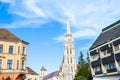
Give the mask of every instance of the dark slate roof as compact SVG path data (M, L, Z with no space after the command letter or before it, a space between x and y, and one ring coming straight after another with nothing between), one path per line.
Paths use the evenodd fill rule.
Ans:
M112 40L118 37L120 37L120 20L118 21L103 29L101 33L95 41L90 48L90 50L95 48L105 43L107 43L107 42Z
M45 80L46 80L51 78L55 76L59 76L60 71L57 71L53 72L47 75L42 79Z
M0 28L0 40L5 41L18 42L23 42L21 43L29 44L29 43L25 41L20 39L13 34L7 30L3 28Z
M46 71L48 70L44 68L44 65L41 69L41 71Z
M33 75L38 75L35 71L28 67L26 67L26 68L28 72L28 74Z

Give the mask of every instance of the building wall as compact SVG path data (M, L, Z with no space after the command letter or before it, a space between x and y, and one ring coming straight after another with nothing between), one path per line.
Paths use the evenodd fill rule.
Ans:
M0 70L0 76L4 77L9 76L14 76L15 77L17 75L22 73L23 74L27 73L26 72L26 52L27 48L26 50L27 45L21 42L14 42L4 41L0 41L0 45L3 45L3 50L1 54L0 52L0 60L2 60L2 62ZM8 60L12 60L12 69L7 69L7 62ZM9 54L9 46L13 46L13 53L11 54ZM24 62L24 67L22 70L22 59ZM24 55L23 53L23 47L25 47ZM18 63L18 68L17 66ZM18 48L19 46L19 50ZM14 74L16 75L13 75Z
M60 80L59 76L54 76L54 77L47 79L50 80Z
M120 80L120 76L110 76L108 77L94 77L93 80Z
M25 80L40 80L40 79L39 75L34 75L26 74L26 76Z
M119 60L116 60L116 56L114 56L120 54L120 49L118 51L115 50L115 46L113 44L113 42L120 39L120 37L117 38L108 42L91 50L90 52L95 51L96 50L97 54L94 54L94 55L90 55L90 62L91 62L91 71L92 71L92 74L93 76L105 76L108 75L109 76L109 75L116 75L119 74L119 71L120 71L120 61ZM104 53L104 51L101 51L101 49L104 46L108 45L109 48L111 47L112 50L114 50L110 53L108 51ZM95 67L92 67L92 63L94 62L94 64L100 63L100 67L96 67L96 68ZM114 70L113 69L111 69L112 72L108 72L107 67L111 67L114 66ZM104 63L107 62L112 59L113 61L109 62L110 65L107 66L108 63ZM98 69L99 70L98 73L94 71ZM99 69L101 69L101 70L99 70ZM99 71L101 71L100 73ZM99 61L97 62L97 61ZM111 64L111 63L113 63ZM100 68L100 67L102 67ZM107 49L108 50L108 49ZM108 53L109 53L109 54ZM112 58L113 58L113 59ZM102 72L102 73L101 73Z

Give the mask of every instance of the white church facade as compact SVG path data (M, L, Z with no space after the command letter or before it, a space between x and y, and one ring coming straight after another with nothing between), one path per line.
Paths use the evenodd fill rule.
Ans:
M44 76L43 75L41 79L44 80L74 80L74 79L76 72L76 68L75 53L74 46L74 42L71 31L70 30L70 25L69 20L67 17L66 26L66 32L64 38L64 54L61 66L60 65L60 70L53 72ZM42 73L44 73L43 70Z
M70 30L70 25L68 17L67 20L67 26L66 24L67 28L66 33L64 39L64 55L62 63L60 70L60 79L63 80L73 80L75 76L76 70L75 54L74 46L74 42L71 31Z

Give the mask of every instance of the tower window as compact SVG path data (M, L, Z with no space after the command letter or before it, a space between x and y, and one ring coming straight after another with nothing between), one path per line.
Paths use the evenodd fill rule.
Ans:
M69 54L69 49L67 49L67 54Z
M70 47L70 54L72 54L72 49Z

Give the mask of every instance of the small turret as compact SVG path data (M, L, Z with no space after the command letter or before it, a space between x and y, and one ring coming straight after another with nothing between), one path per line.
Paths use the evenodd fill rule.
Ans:
M42 68L40 70L40 77L43 78L46 74L47 76L47 69L43 68L45 67L43 65Z

